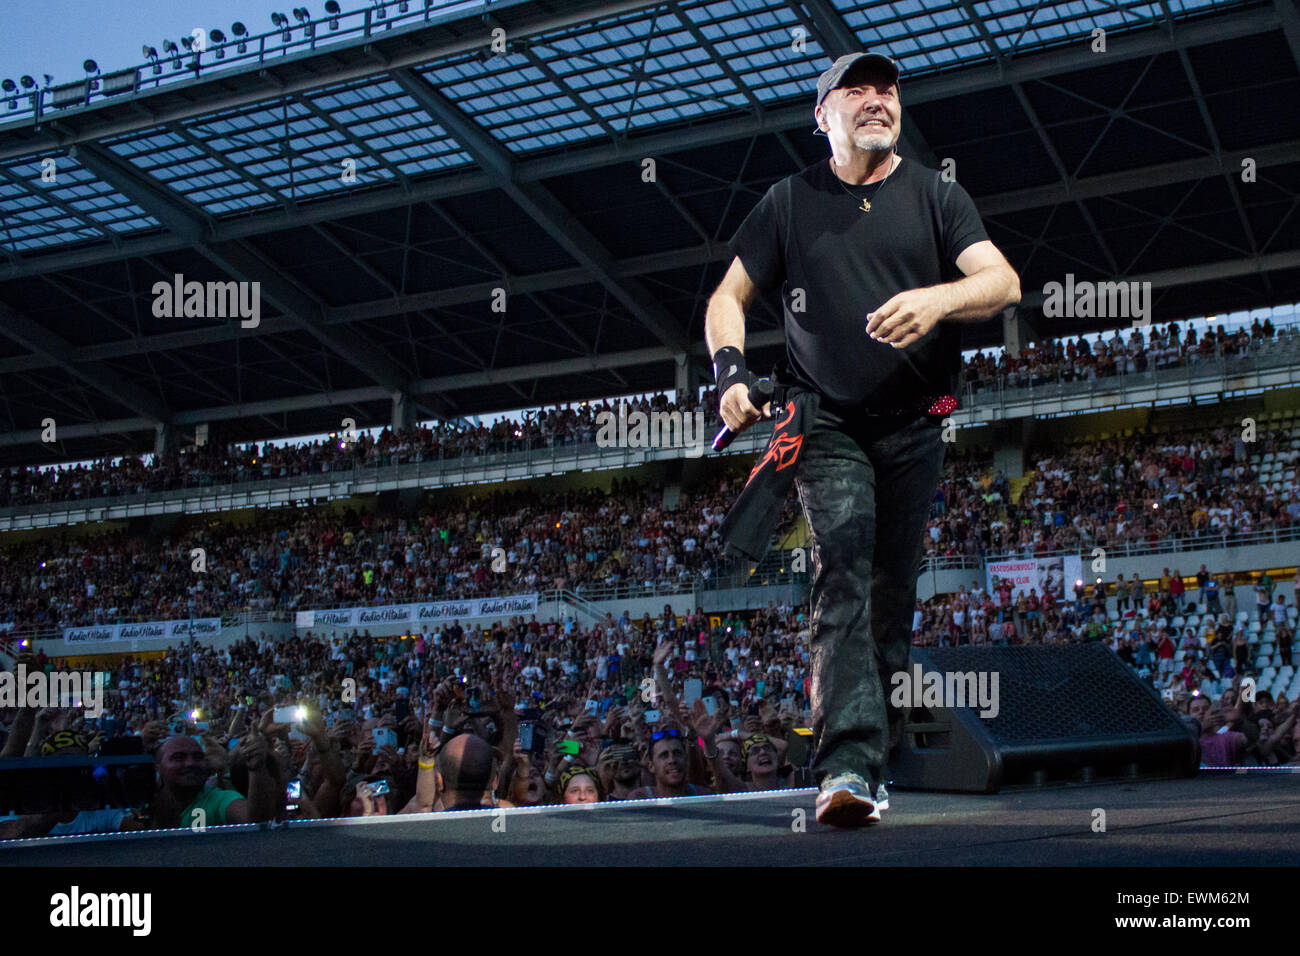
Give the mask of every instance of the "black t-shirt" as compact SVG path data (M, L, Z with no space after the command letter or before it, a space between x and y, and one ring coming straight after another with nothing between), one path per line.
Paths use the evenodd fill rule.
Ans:
M759 291L781 290L788 354L794 374L838 405L900 405L929 394L956 391L960 360L960 327L952 322L940 322L926 337L903 350L872 340L865 330L868 314L899 292L954 281L963 277L954 260L970 245L988 238L971 197L958 183L942 181L940 173L904 158L885 180L865 186L850 186L836 177L827 158L772 186L738 229L730 245ZM871 211L863 213L861 199L870 198Z

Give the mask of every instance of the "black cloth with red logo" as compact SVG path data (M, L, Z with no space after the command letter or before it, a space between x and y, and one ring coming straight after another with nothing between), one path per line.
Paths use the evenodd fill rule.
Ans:
M820 404L820 394L795 386L788 389L784 406L773 405L774 430L763 454L752 469L741 493L721 523L720 534L726 552L738 553L754 561L759 561L768 549L770 538L794 480L805 436L816 420Z

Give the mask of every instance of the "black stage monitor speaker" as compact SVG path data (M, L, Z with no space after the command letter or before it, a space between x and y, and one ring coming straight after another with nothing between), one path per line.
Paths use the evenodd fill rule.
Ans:
M883 688L887 697L895 693L908 707L901 742L891 756L888 776L896 788L991 793L1004 789L1108 780L1195 775L1200 760L1198 735L1103 644L1091 643L1061 646L912 648L908 683Z

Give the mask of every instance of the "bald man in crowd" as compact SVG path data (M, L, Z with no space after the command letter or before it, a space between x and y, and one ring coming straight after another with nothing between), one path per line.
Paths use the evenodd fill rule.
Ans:
M490 789L494 767L494 754L490 745L477 734L462 733L447 742L438 754L437 787L443 810L465 810L482 809L485 792Z

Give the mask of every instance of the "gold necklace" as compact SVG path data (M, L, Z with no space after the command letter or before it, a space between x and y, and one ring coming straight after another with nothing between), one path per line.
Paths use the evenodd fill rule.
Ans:
M871 200L865 197L859 197L850 190L839 177L834 168L833 156L830 161L832 165L832 174L841 187L848 195L856 200L860 199L861 204L857 209L864 213L870 213L872 206ZM891 167L889 173L875 184L877 188L873 194L873 199L883 189L883 185L895 169L895 157L891 157Z

